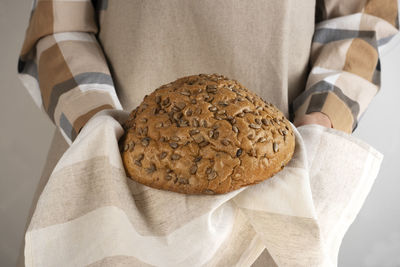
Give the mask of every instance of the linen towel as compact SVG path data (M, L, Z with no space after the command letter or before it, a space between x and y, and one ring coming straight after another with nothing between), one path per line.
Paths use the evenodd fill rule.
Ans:
M151 188L136 182L126 176L119 151L118 140L124 132L121 124L129 115L127 111L113 110L103 110L90 119L56 165L39 199L25 236L25 266L240 266L250 266L266 248L277 266L336 266L339 248L345 232L354 220L371 188L379 170L383 155L368 144L346 133L316 125L308 125L295 128L296 148L292 159L284 169L270 179L223 195L188 195Z

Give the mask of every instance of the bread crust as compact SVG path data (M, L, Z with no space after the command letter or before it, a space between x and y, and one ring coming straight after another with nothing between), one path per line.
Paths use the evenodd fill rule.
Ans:
M215 73L186 76L161 86L149 95L145 96L141 104L131 112L129 118L123 125L125 132L120 141L121 156L128 177L140 183L154 188L188 194L222 194L236 190L244 186L255 184L271 177L282 169L292 158L295 147L295 139L291 125L282 113L272 104L265 101L238 82Z

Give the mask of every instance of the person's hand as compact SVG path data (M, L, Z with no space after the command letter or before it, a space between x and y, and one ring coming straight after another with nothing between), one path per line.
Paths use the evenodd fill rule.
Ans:
M328 116L321 112L311 112L313 113L305 114L303 115L294 119L294 125L297 127L304 125L311 124L318 124L325 127L330 128L332 128L332 124Z

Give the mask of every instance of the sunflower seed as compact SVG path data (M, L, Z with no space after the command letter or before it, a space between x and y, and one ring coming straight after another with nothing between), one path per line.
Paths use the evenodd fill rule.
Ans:
M159 104L160 104L161 100L161 96L157 95L159 96L156 96L156 103Z
M174 142L170 142L172 143L169 143L170 147L174 149L176 149L178 146L178 144Z
M142 163L140 161L136 160L135 159L135 164L140 167L142 167Z
M180 119L179 124L180 127L185 127L189 126L189 121L188 121L184 119Z
M186 120L181 119L179 122L179 126L182 127L184 127L189 126L189 122Z
M273 150L275 153L278 152L279 149L278 144L279 143L273 142Z
M163 122L160 122L156 124L156 128L162 128L163 126Z
M194 162L199 162L202 158L202 156L197 156L194 160Z
M191 116L193 113L194 112L190 109L189 108L186 112L186 116Z
M150 138L148 137L143 138L141 140L141 144L146 147L150 144L149 143Z
M213 106L209 107L209 110L212 112L216 112L217 111L217 107Z
M166 140L167 139L163 136L158 140L161 142L165 142Z
M208 136L211 138L212 138L214 133L213 130L211 130L208 132Z
M192 121L192 126L195 127L199 127L199 122L197 118L194 118Z
M157 107L153 109L153 113L154 115L158 114L161 109L158 105Z
M234 125L233 127L232 125L232 130L236 133L238 133L239 132L238 127Z
M204 137L200 134L196 135L194 135L193 138L194 139L196 143L200 143L204 141Z
M170 174L167 174L165 177L165 179L169 181L170 180L173 178Z
M256 141L262 143L266 141L267 139L265 137L261 137Z
M125 143L124 150L125 151L127 151L128 150L130 146L128 142L126 145Z
M260 125L251 123L250 125L249 123L249 127L253 129L258 129L262 127Z
M187 178L179 178L178 181L180 184L189 184L189 182Z
M190 169L190 174L194 175L197 171L198 168L197 165L192 165Z
M184 102L179 102L174 105L178 108L180 109L178 110L181 110L185 108L186 107L186 103Z
M153 163L151 163L149 168L147 168L147 173L152 173L156 171L156 165Z
M144 158L144 154L142 153L141 155L140 153L137 159L139 161L140 161Z
M216 140L217 138L218 140L219 135L219 131L214 131L213 136L212 138Z
M164 106L170 103L170 100L168 96L167 98L162 101L162 103Z
M226 111L224 110L220 110L216 112L218 113L216 114L221 115L226 114Z
M221 143L225 146L228 146L230 143L231 142L227 139L225 137L222 141L221 139Z
M173 119L176 119L174 120L179 121L180 117L181 119L183 115L182 112L175 112L173 115Z
M270 124L268 120L264 118L260 121L262 121L262 125L263 123L266 127L267 126Z
M200 148L204 147L210 144L209 143L208 141L202 141L202 142L198 144Z
M191 102L192 104L196 104L197 103L196 99L192 99Z
M219 100L218 105L223 106L225 107L229 105L228 102L224 101L220 101Z
M134 150L135 144L133 141L131 144L130 142L130 147L129 151L132 152Z
M242 153L242 149L239 148L236 153L236 156L239 157Z
M174 135L174 137L173 135L170 139L177 142L181 140L179 137Z
M279 125L280 125L280 123L278 119L276 118L274 118L273 121Z
M206 120L203 120L202 122L202 126L205 128L207 128L208 125Z
M178 154L175 154L175 153L171 155L171 159L174 160L178 160L182 157Z
M146 123L148 121L147 118L143 118L140 120L142 123Z
M257 124L261 125L262 123L260 119L258 118L256 118L255 121Z
M236 115L239 116L237 117L243 118L245 114L243 112Z
M216 93L217 89L217 86L215 85L207 85L206 88L207 93Z
M194 130L190 130L189 133L191 136L198 134L200 131L197 129L192 129Z
M164 159L167 155L167 152L163 151L160 155L160 159Z
M217 176L217 174L215 170L213 169L212 168L210 173L209 173L207 178L209 179L207 180L212 180L216 178Z
M166 170L167 173L172 173L172 170L168 168Z
M186 96L190 96L191 95L190 91L183 91L181 92L180 93L180 94Z

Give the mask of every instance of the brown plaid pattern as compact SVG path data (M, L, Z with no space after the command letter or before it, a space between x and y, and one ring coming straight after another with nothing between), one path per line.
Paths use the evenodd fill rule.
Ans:
M305 90L292 102L292 109L296 117L316 111L322 112L329 116L334 128L351 134L356 128L358 123L370 102L380 89L380 72L379 47L387 43L399 30L398 5L397 0L352 0L348 1L334 0L318 0L317 4L316 17L316 26L313 40L310 60L312 67Z

